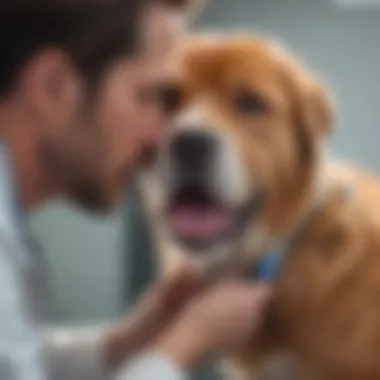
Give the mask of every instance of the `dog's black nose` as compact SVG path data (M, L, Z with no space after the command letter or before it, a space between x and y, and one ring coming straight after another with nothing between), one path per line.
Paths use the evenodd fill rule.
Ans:
M215 147L215 137L210 133L203 131L184 131L176 134L172 139L170 146L170 150L171 156L177 167L181 172L180 174L192 179L196 180L207 171L212 161Z

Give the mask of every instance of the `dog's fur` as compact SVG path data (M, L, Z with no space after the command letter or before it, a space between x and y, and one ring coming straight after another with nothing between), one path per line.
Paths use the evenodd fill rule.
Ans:
M260 212L239 240L227 245L228 268L235 267L235 273L243 275L244 269L260 257L277 241L301 224L305 224L302 234L291 247L275 285L274 298L260 332L247 347L243 347L230 358L231 378L248 380L266 378L283 379L290 370L292 378L324 380L380 380L380 187L372 175L354 167L326 162L324 145L334 124L334 107L324 86L288 52L259 37L232 36L213 39L192 38L180 54L178 74L188 98L176 115L176 122L197 105L203 127L229 136L235 142L250 186L262 185L268 191ZM190 252L172 239L162 216L163 188L152 169L142 176L144 203L154 235L163 275L176 268L182 261L194 257ZM229 106L234 86L242 83L269 103L267 112L258 116L242 117ZM320 204L306 224L305 219L315 201L316 194L320 194ZM267 370L276 372L275 364L279 366L278 373L264 374ZM211 249L201 257L215 254Z

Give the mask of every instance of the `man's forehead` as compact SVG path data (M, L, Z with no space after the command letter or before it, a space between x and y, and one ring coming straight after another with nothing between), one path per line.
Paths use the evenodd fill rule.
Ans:
M148 12L142 26L142 30L143 42L146 54L152 55L154 56L164 54L171 51L178 41L181 38L185 28L185 17L184 13L168 8L161 8L157 7L157 9L153 9Z
M162 80L173 80L173 78L180 78L181 68L180 61L176 53L176 48L174 45L173 48L165 54L147 55L141 59L139 66L140 73L148 79L155 78L159 78Z

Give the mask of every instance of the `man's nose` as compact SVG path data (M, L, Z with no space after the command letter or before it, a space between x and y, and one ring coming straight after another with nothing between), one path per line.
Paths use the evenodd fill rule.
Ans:
M148 144L154 146L158 148L162 145L165 135L165 123L161 118L155 117L157 118L152 118L148 121L144 127L145 130L144 137L145 142L148 142Z

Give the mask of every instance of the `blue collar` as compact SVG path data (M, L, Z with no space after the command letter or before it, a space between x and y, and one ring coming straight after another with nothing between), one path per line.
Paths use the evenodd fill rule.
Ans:
M286 237L282 239L269 250L266 255L254 265L252 274L254 279L265 282L274 282L279 275L283 266L284 261L291 250L292 246L295 242L303 233L307 227L310 221L317 211L321 208L323 199L324 197L320 194L318 194L314 204L303 222L293 231ZM341 192L343 197L349 198L353 195L354 191L353 185L350 183L342 185Z
M255 280L258 280L264 282L273 282L278 276L281 271L283 264L287 254L290 250L290 246L287 244L283 244L274 249L271 249L254 267L253 275Z

